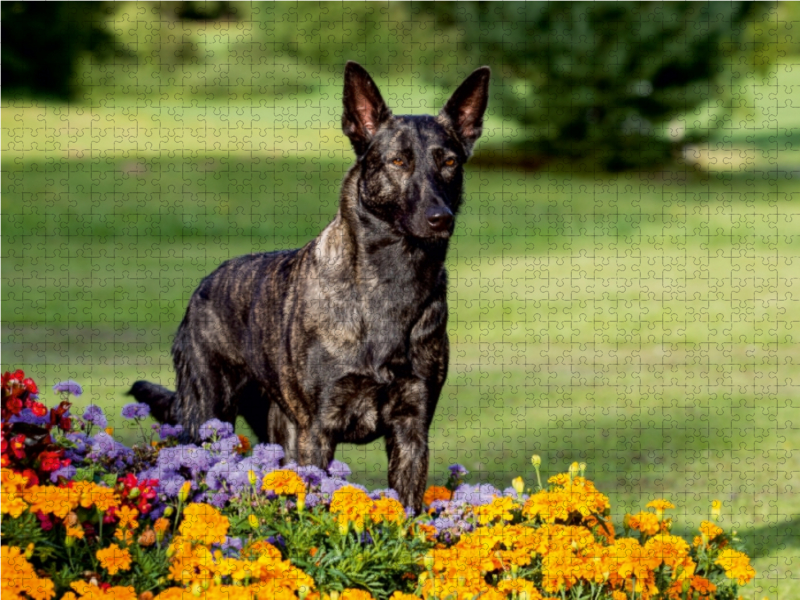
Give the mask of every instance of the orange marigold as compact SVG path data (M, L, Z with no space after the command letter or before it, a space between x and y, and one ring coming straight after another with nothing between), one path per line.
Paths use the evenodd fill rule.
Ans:
M104 590L97 586L83 581L75 581L69 585L80 595L81 600L137 600L136 592L132 586L114 586ZM62 598L62 600L75 600L75 595L68 591Z
M28 508L28 504L23 500L23 493L28 481L28 478L9 469L4 468L0 470L0 512L3 514L10 514L13 518L17 518Z
M111 544L108 548L97 550L96 556L100 562L101 566L107 570L110 575L114 575L120 571L126 571L130 569L131 563L131 555L127 549L122 549L115 544Z
M423 501L426 506L428 506L434 502L439 500L448 501L452 499L452 492L444 486L430 486L426 491L423 497Z
M655 535L660 532L660 520L655 514L647 512L641 512L635 515L629 516L628 521L628 526L632 529L639 531L650 536Z
M407 518L405 510L400 502L388 497L382 497L373 502L370 511L370 516L373 522L377 523L384 522L391 522L399 524L403 523Z

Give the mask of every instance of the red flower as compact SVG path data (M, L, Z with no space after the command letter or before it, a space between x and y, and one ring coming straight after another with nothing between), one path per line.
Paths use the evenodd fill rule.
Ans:
M6 403L6 408L14 415L18 415L20 411L21 411L23 407L23 403L21 399L13 395Z
M13 454L17 459L21 459L25 457L25 443L26 437L22 434L18 434L20 435L15 436L10 440L10 444L11 450Z
M60 457L61 451L44 451L39 456L41 463L40 470L47 471L54 471L62 466Z
M65 432L69 432L71 429L71 418L67 417L62 417L60 420L58 425L61 430Z
M47 413L47 409L44 404L29 399L26 403L36 417L44 417Z
M35 471L31 469L24 469L21 474L28 479L27 487L31 487L40 483L39 478Z
M38 394L38 390L37 386L34 381L30 378L26 378L22 380L23 387L24 385L27 389L31 394ZM24 375L21 370L17 372L21 374L19 375Z

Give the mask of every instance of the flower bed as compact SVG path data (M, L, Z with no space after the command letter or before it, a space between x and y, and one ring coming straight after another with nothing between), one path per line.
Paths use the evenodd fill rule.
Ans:
M4 598L49 599L169 600L187 598L338 600L487 599L537 600L543 598L602 600L669 598L731 599L755 575L746 555L736 549L736 539L717 526L719 504L691 542L670 534L671 521L664 513L675 506L664 500L653 500L641 514L625 516L623 536L617 535L610 521L610 503L584 475L585 465L572 464L568 472L550 478L548 487L541 486L538 457L532 457L538 486L532 492L519 477L503 493L489 485L464 484L465 468L453 465L447 485L430 487L425 496L426 513L416 516L401 506L393 490L369 491L346 480L351 471L336 460L326 470L281 463L283 449L273 444L251 445L227 424L213 419L201 428L202 445L179 444L180 426L143 426L149 408L138 403L125 406L121 414L140 428L145 443L129 448L115 440L101 409L90 405L79 419L71 415L69 396L82 393L75 381L53 386L61 401L49 410L40 400L35 382L17 371L2 376L2 593Z

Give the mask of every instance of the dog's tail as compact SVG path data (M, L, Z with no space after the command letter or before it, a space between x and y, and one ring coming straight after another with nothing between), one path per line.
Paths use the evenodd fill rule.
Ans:
M146 404L150 407L152 416L161 423L175 424L172 411L176 397L176 393L160 385L145 381L136 381L132 386L127 395L132 396L139 402Z

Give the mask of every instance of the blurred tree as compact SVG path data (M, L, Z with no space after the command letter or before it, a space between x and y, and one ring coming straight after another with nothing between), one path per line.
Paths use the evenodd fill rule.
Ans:
M735 44L757 12L771 9L771 3L757 8L750 2L709 3L511 2L494 3L461 2L427 4L437 17L437 28L452 28L476 64L491 64L498 76L494 94L504 115L519 121L526 131L520 149L527 155L588 159L611 171L667 163L682 144L701 141L709 132L694 133L694 139L674 139L657 135L658 128L677 115L688 112L714 95L714 79L721 73L725 57L721 49L722 43Z
M0 4L2 43L0 50L2 58L2 81L5 94L9 92L19 92L56 97L64 100L74 98L79 87L76 76L76 69L80 57L87 53L97 57L105 57L114 52L114 35L109 29L106 22L113 2L31 2L13 1Z

